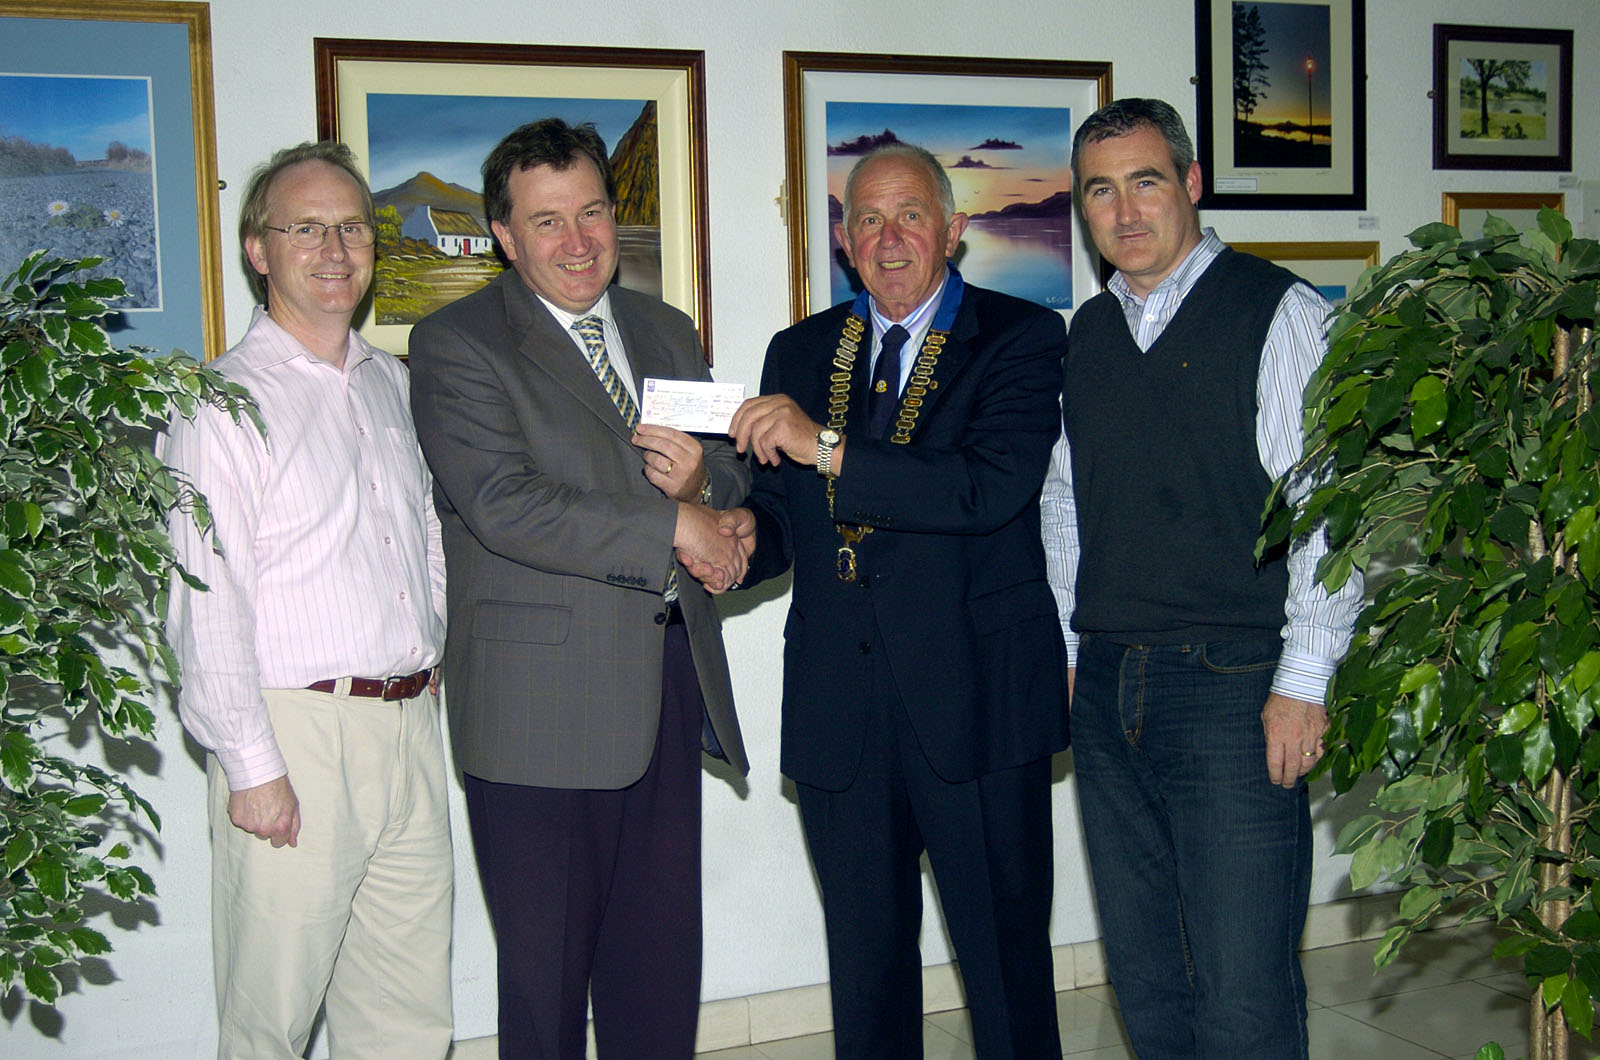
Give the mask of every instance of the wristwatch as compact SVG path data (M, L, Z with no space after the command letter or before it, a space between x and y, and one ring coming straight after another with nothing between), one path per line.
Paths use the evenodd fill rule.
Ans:
M842 435L836 430L830 427L824 427L818 432L817 437L816 469L819 475L826 477L833 477L832 462L834 450L842 441Z

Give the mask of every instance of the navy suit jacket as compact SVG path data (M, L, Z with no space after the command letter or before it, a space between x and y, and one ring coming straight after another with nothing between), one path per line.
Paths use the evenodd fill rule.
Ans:
M1066 332L1060 315L1029 302L968 285L908 445L868 437L865 424L870 365L865 343L854 367L841 475L836 482L835 511L840 521L875 528L856 548L859 570L856 582L840 581L835 566L841 539L829 514L823 477L793 462L756 470L749 504L757 519L756 547L746 585L794 568L792 603L785 630L781 759L784 774L814 787L838 791L850 786L860 761L863 729L879 643L928 763L946 781L959 782L1042 758L1068 745L1064 647L1045 571L1038 498L1052 447L1060 433L1059 385ZM849 305L842 303L775 335L767 352L761 392L789 394L814 421L826 423L829 374Z

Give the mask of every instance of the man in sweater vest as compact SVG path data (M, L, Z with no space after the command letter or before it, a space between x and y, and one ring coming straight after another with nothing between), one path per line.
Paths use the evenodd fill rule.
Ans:
M1068 681L1079 797L1112 983L1135 1051L1142 1060L1282 1060L1307 1057L1304 985L1297 954L1309 894L1312 840L1304 777L1321 757L1326 685L1349 640L1362 591L1356 578L1331 598L1314 580L1326 538L1318 531L1257 562L1252 554L1270 484L1302 455L1301 394L1326 349L1327 302L1303 280L1265 261L1231 251L1199 223L1200 170L1180 117L1160 100L1123 99L1092 114L1075 135L1072 160L1078 205L1099 252L1118 269L1105 292L1083 304L1071 322L1064 376L1064 427L1044 493L1044 534L1069 653Z

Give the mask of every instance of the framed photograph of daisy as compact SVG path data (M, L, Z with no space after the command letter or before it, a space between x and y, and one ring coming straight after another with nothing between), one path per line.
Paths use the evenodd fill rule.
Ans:
M120 277L128 289L110 326L114 342L209 358L222 352L221 276L208 7L205 3L86 0L0 0L0 279L36 249L67 259L103 258L92 273Z

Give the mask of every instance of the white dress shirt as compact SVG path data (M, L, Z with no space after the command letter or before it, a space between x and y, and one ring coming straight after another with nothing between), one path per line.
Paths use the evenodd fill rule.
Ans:
M589 351L581 336L572 327L578 321L592 315L601 319L607 358L635 405L639 405L639 395L624 342L610 308L609 289L592 306L580 313L573 313L558 306L540 294L535 294L556 320L567 331L584 363L592 368Z
M1297 283L1285 293L1276 310L1262 351L1257 383L1256 444L1264 470L1275 481L1299 459L1303 451L1302 416L1304 386L1326 355L1326 319L1331 307L1316 291ZM1292 540L1287 557L1289 585L1285 608L1284 645L1271 690L1291 697L1319 704L1324 702L1328 680L1347 649L1362 600L1363 584L1358 571L1333 595L1316 582L1316 567L1328 548L1321 528ZM1075 665L1079 637L1069 626L1075 606L1074 584L1080 550L1071 480L1070 450L1064 435L1054 450L1040 500L1048 576L1056 597L1070 665ZM1121 304L1135 343L1147 352L1164 330L1201 276L1225 247L1211 228L1205 228L1201 240L1179 266L1141 300L1118 272L1107 286ZM1303 477L1287 491L1290 502L1305 496L1313 484Z
M177 416L157 442L157 456L183 474L206 498L215 526L203 536L185 512L174 512L169 525L180 562L210 590L198 591L174 579L166 630L181 665L180 718L199 743L215 752L233 791L256 786L286 774L260 689L301 688L327 678L404 676L438 664L442 651L445 609L443 550L429 475L411 424L405 366L351 332L343 369L315 356L258 308L243 340L213 364L224 376L249 388L268 431L264 439L247 417L236 425L227 413L205 405L191 421Z

